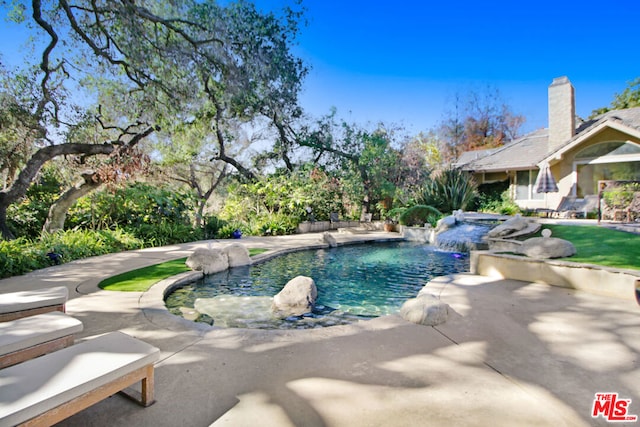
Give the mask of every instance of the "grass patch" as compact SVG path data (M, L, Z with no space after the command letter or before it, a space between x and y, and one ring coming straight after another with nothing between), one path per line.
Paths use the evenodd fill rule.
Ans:
M574 226L545 224L542 229L547 228L552 231L552 236L570 241L576 248L577 252L574 256L563 259L567 261L586 263L619 268L632 269L640 269L640 235L596 226Z
M114 276L108 278L100 282L98 286L102 289L113 291L134 292L143 292L149 289L151 286L159 281L186 271L190 270L185 264L187 257L175 260L169 261L130 271ZM250 248L248 253L252 256L268 251L268 249L260 248Z

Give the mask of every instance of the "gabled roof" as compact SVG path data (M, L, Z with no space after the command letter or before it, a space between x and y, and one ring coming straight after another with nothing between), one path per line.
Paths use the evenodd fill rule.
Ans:
M615 129L640 139L640 107L621 110L612 110L583 123L576 131L576 135L564 144L550 153L539 163L550 162L561 159L564 153L573 148L592 136L607 128Z
M539 129L496 149L482 157L468 161L463 163L459 160L469 159L468 152L463 153L457 163L464 164L461 169L478 172L483 172L530 169L536 167L537 163L547 155L548 129Z
M640 107L628 109L610 111L577 125L575 136L570 139L553 151L549 151L548 136L548 129L539 129L496 149L488 150L482 150L474 156L475 151L463 152L457 162L464 170L479 172L494 172L510 170L520 170L533 169L546 162L550 162L555 159L560 159L564 153L605 128L612 128L631 135L640 138Z

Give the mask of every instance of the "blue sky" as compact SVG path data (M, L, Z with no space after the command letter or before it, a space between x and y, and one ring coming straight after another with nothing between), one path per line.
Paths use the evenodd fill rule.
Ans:
M640 76L640 37L636 21L640 14L640 2L632 0L606 2L540 1L416 1L306 0L308 26L303 29L296 52L312 67L301 98L302 104L313 115L325 114L334 105L341 116L359 122L384 122L402 124L412 131L428 130L437 124L451 108L454 95L481 90L488 85L499 90L504 100L527 119L524 131L547 126L547 87L555 77L567 75L575 87L577 114L585 118L594 109L605 106L635 78ZM274 7L285 4L287 0L265 0L258 3Z
M498 89L506 103L528 119L522 130L533 130L547 125L547 87L555 77L567 75L576 89L577 114L585 118L594 109L605 106L635 78L640 76L640 37L636 22L640 14L640 2L636 0L597 2L590 0L579 2L557 0L527 1L428 1L304 0L308 25L303 29L294 50L311 68L300 99L305 110L315 117L328 113L331 107L337 107L340 117L366 125L380 122L403 125L411 133L434 128L452 107L455 93L463 95L471 90L479 91L488 86ZM1 20L0 51L5 59L23 54L15 27ZM262 8L277 10L293 0L256 0Z

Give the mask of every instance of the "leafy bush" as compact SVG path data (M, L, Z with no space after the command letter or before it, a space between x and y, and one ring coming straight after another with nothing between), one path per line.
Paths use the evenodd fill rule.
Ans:
M282 214L274 214L263 217L259 221L259 233L264 236L283 235L291 234L296 230L298 222L294 217Z
M66 262L87 257L122 251L143 248L143 242L120 230L111 231L107 230L100 231L72 230L58 232L50 234L45 234L39 239L30 240L23 237L8 241L0 241L0 277L10 277L26 273L30 271L50 266L52 263L46 254L52 252L62 255L61 261Z
M478 198L478 206L477 210L481 212L496 213L504 215L514 215L521 212L520 208L512 199L508 190L505 190L501 195L499 199L492 198L485 194L481 194Z
M216 238L223 239L228 239L232 238L232 235L235 230L240 230L243 235L250 234L245 226L238 223L226 223L217 231Z
M625 209L631 204L635 193L640 191L640 183L625 183L611 189L606 189L603 193L603 197L607 206L617 209Z
M175 191L150 185L146 183L133 183L131 185L113 190L106 189L92 194L79 200L69 212L66 225L70 228L77 227L96 229L112 229L117 227L131 229L146 224L159 224L163 223L190 224L190 214L195 210L193 197L190 193Z
M219 232L227 223L227 222L215 216L211 215L211 216L204 216L203 238L208 239L212 239L218 236Z
M144 242L146 246L154 247L200 240L203 238L203 230L195 228L188 224L175 223L165 220L158 223L148 224L142 224L136 227L126 227L127 231Z
M441 217L443 216L441 212L431 206L425 205L416 205L405 210L400 216L399 221L401 225L412 226L417 225L422 226L427 223L434 226Z
M476 185L471 175L466 172L454 167L450 167L433 173L429 182L424 186L420 200L420 204L434 207L441 212L449 213L459 209L466 209L476 196Z

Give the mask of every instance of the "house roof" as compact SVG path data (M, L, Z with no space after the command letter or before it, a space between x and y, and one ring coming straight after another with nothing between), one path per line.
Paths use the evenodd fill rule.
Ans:
M558 148L550 152L540 163L549 162L555 159L560 159L565 152L580 144L586 139L606 128L613 128L640 139L640 107L621 110L614 110L607 112L581 124L576 131L576 135Z
M547 155L548 129L539 129L496 149L491 150L491 153L487 153L483 156L475 158L469 154L475 152L465 152L459 158L458 163L465 170L480 172L529 169L536 167L537 163ZM484 152L489 150L480 150Z
M579 123L576 128L576 134L555 150L549 151L548 136L548 129L539 129L496 149L488 150L472 151L462 153L456 164L465 170L479 172L493 172L509 170L523 170L537 168L540 164L556 159L560 159L565 152L606 127L614 128L640 138L640 107L627 109L609 111L590 120Z

